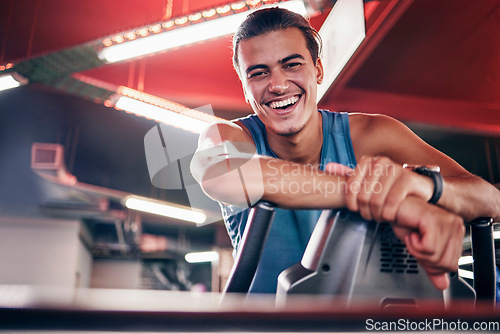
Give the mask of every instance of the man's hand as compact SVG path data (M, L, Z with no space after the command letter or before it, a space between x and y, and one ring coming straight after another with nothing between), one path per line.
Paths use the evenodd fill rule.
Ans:
M364 219L371 220L392 222L396 220L396 216L398 209L404 200L410 195L419 197L427 201L431 198L434 186L432 180L428 177L420 175L405 169L400 165L385 157L362 157L354 170L347 167L334 163L327 164L324 170L332 174L347 176L345 198L348 210L359 212Z
M465 230L463 219L459 216L451 213L434 205L429 204L419 198L413 197L408 197L402 204L398 210L396 220L393 224L393 229L396 235L405 243L410 254L414 256L419 262L436 288L440 289L444 289L448 287L449 283L447 272L458 270L458 260L462 253L462 246Z
M404 169L386 158L361 158L360 165L354 170L336 163L331 163L325 166L325 171L334 174L347 176L346 191L346 201L348 208L352 211L359 211L362 216L368 220L386 221L392 224L394 232L406 245L409 251L419 262L436 288L445 289L449 286L448 272L458 270L458 260L462 252L462 244L465 230L462 218L427 202L427 197L431 196L432 188L426 189L425 180L423 185L414 184L421 178L426 179L425 177Z

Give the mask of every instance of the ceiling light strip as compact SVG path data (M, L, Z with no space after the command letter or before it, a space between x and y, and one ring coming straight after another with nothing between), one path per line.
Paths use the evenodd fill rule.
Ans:
M224 120L213 115L207 114L194 109L189 108L185 106L165 99L123 86L119 86L117 90L118 94L150 104L177 113L181 114L185 116L190 117L196 120L202 121L206 123L211 123L220 121Z
M198 252L186 253L185 258L186 262L191 263L201 263L218 261L219 260L219 256L218 252L214 251L208 251L204 252Z
M11 73L3 75L0 76L0 91L18 87L20 86L28 83L28 80L21 76L16 73Z
M127 111L135 114L141 116L161 122L195 133L200 133L207 127L208 123L185 115L180 113L169 110L156 105L151 104L125 96L119 96L115 104L115 108Z
M198 12L161 23L131 31L105 39L102 43L103 48L98 53L99 58L107 63L117 62L158 52L234 33L239 25L246 17L250 10L271 4L288 9L306 16L306 9L303 1L299 0L281 1L269 1L254 0L245 2L241 1L215 8Z
M140 116L177 127L195 133L199 133L206 127L208 123L223 121L223 119L182 105L156 96L152 95L124 86L118 86L79 74L74 74L73 78L87 84L107 90L112 94L115 93L111 98L103 102L105 106L127 111Z
M258 0L250 0L246 1L239 1L234 3L200 11L184 16L171 19L169 16L167 21L156 23L150 26L140 28L107 38L102 41L102 46L107 47L150 35L160 33L181 27L191 23L198 23L219 18L225 16L247 11L260 5L265 4L270 4L279 2L279 0L264 1Z
M183 220L191 222L198 224L203 224L206 220L206 216L204 213L164 204L158 201L138 196L129 196L124 200L124 204L128 209L159 215L176 219Z

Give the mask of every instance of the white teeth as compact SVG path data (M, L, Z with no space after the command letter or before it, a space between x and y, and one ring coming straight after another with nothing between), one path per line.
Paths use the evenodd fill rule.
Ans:
M282 101L275 101L270 103L269 106L274 109L283 107L294 104L299 100L299 97L295 96L293 97L292 97Z

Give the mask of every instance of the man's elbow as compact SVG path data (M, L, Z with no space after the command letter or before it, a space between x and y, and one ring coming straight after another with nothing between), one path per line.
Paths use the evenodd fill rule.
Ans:
M264 185L261 165L259 159L251 159L243 162L242 161L230 163L230 161L225 161L228 163L220 163L211 167L206 169L202 179L199 182L204 192L211 198L220 202L233 205L249 207L261 200L264 195Z
M214 200L222 203L240 206L248 206L248 194L238 175L231 175L232 173L227 173L222 175L211 177L206 176L200 183L201 188L207 196Z

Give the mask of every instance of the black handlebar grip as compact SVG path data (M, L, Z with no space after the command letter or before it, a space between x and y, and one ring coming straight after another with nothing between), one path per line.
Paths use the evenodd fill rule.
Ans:
M270 229L275 212L272 204L268 202L260 201L251 209L237 255L226 285L224 292L237 293L247 293L251 284L261 257L265 242Z
M491 302L495 306L496 292L496 279L495 256L495 252L493 234L493 218L478 218L471 222L471 234L474 278L474 288L476 292L477 300L482 303L487 302Z

